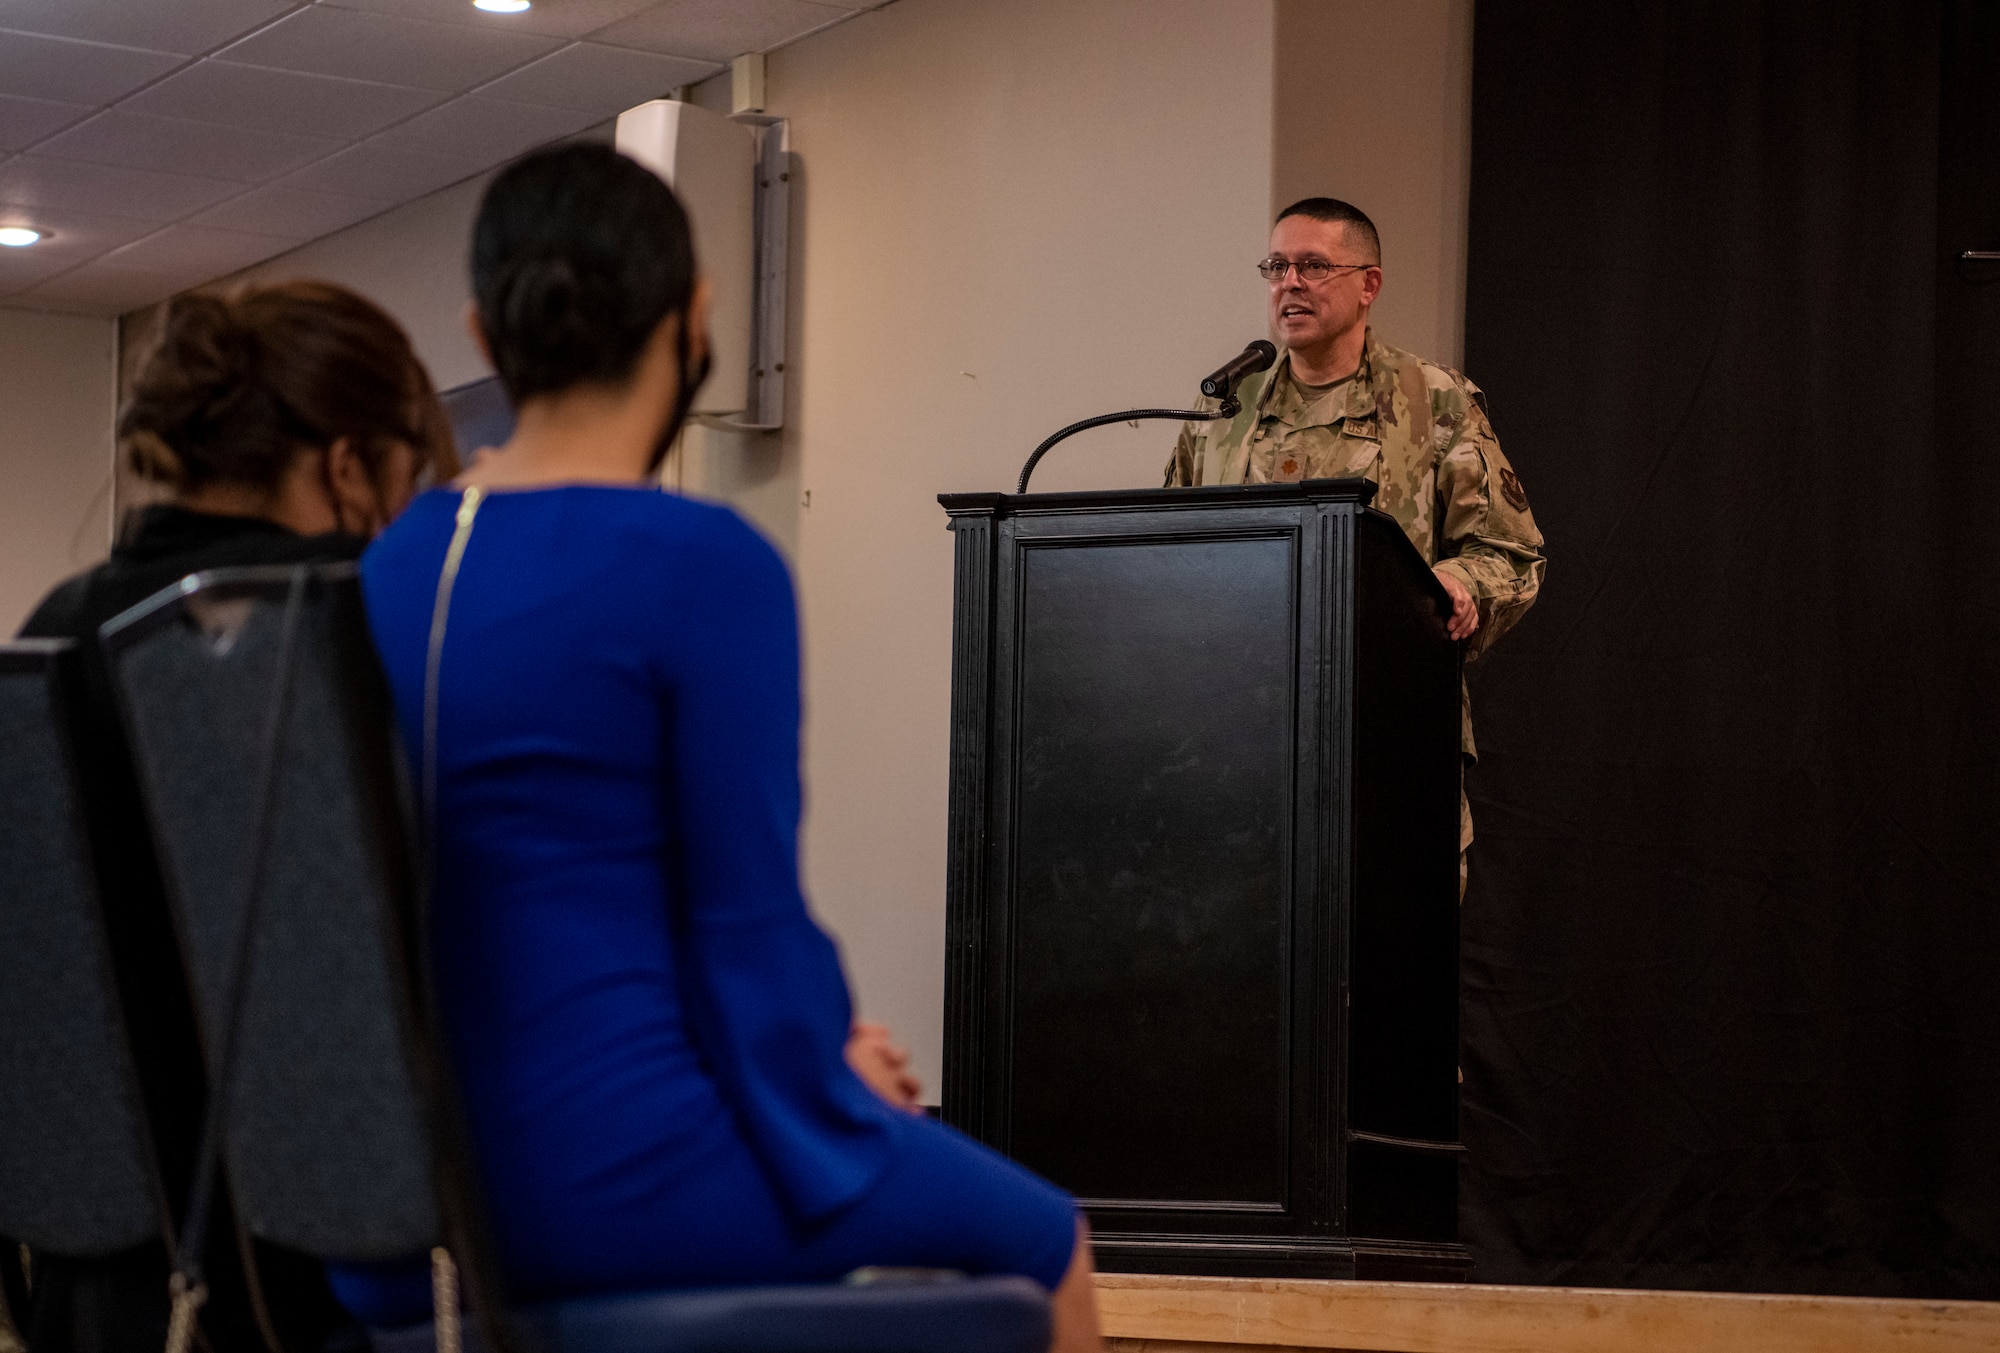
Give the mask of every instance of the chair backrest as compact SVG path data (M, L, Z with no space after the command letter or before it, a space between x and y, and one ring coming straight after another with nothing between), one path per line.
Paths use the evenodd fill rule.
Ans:
M0 1233L47 1252L74 1257L102 1256L165 1235L166 1217L153 1150L122 1018L67 721L76 655L69 641L33 640L0 645Z
M224 1157L239 1218L251 1234L327 1259L365 1262L421 1254L441 1239L428 1090L418 1052L411 985L417 890L408 807L385 686L374 654L352 565L220 570L194 576L104 626L105 645L193 985L212 1081L228 1090ZM247 895L250 840L266 787L268 725L285 649L289 683L269 807L269 836L239 997L234 958ZM241 999L227 1070L214 1064Z

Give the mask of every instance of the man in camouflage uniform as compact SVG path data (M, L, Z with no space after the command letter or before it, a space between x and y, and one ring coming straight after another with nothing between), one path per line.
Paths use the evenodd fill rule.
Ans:
M1376 228L1360 210L1331 198L1311 198L1287 208L1274 224L1269 255L1258 267L1269 282L1272 327L1285 350L1270 370L1247 377L1237 392L1243 408L1232 420L1184 424L1167 469L1167 487L1365 477L1379 486L1373 505L1394 517L1449 593L1454 606L1447 627L1473 660L1519 620L1537 595L1545 567L1540 536L1520 481L1500 450L1478 388L1457 372L1381 343L1367 323L1383 279ZM1461 896L1473 833L1469 807L1461 787ZM1468 765L1476 755L1467 700L1462 693L1462 748Z

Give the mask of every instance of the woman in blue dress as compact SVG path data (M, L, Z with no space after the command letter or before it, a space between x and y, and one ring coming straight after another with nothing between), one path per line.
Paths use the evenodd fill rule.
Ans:
M661 180L605 146L569 146L519 161L489 187L474 233L476 329L517 409L517 433L446 488L426 493L364 556L363 587L405 738L434 803L436 981L493 1227L512 1296L521 1300L674 1287L831 1280L859 1266L913 1266L1028 1275L1054 1292L1057 1351L1098 1346L1087 1238L1069 1196L984 1147L873 1092L847 1063L852 1008L833 944L809 916L797 881L799 650L790 578L774 550L731 511L660 492L655 474L706 368L706 302L682 209ZM336 1270L342 1300L375 1325L424 1317L425 1289L378 1270ZM878 1045L873 1069L894 1081Z

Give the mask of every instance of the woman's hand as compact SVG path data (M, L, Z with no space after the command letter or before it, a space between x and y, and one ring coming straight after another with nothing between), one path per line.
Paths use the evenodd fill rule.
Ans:
M923 1111L918 1101L922 1085L908 1070L909 1052L895 1044L886 1026L858 1020L853 1026L845 1048L845 1057L852 1071L880 1097L894 1107L917 1114Z

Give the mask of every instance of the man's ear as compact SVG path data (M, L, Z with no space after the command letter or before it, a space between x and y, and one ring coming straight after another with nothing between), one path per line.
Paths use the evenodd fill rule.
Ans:
M1379 266L1371 266L1364 275L1362 301L1363 305L1372 305L1379 295L1383 287L1384 277Z

